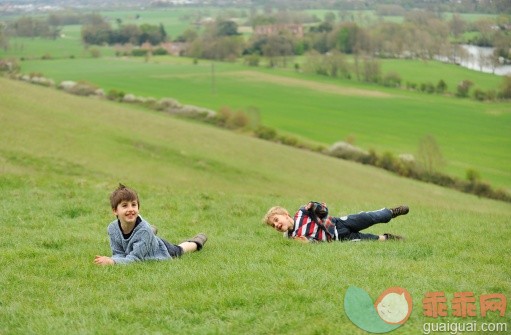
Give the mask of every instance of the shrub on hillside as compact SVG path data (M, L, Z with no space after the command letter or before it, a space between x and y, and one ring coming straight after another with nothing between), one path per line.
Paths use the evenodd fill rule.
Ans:
M436 92L440 94L442 94L446 92L447 90L447 84L444 80L440 79L436 86Z
M231 118L233 113L231 109L225 106L220 108L215 116L214 120L215 124L221 127L226 127L227 122L229 118Z
M247 128L250 123L250 117L244 112L240 110L235 112L228 107L224 106L217 112L213 119L213 120L216 125L230 129L236 129Z
M423 173L419 174L419 178L418 179L438 185L451 188L460 189L461 182L450 176L445 175L438 172L428 172L424 171Z
M382 168L386 170L397 172L399 169L399 160L390 152L384 152L378 159L376 163L378 167Z
M277 137L277 141L283 144L290 146L296 147L300 147L298 139L296 137L288 135L280 135Z
M29 79L31 83L47 87L54 87L55 85L54 81L50 79L46 78L42 76L33 76Z
M131 55L137 57L143 57L147 55L148 55L149 51L145 49L134 49L131 51Z
M401 86L401 81L402 81L401 77L398 73L394 72L389 72L383 77L382 84L385 86L389 87L393 87L397 88Z
M406 82L406 88L409 90L416 90L417 88L417 84L412 82Z
M494 90L488 90L486 93L486 100L491 101L495 101L497 98L497 92Z
M84 81L77 82L69 81L64 81L60 83L59 88L69 93L77 95L84 96L98 95L99 89L98 87L94 85Z
M327 149L327 153L332 156L344 159L356 161L361 162L368 161L369 153L360 148L353 145L343 141L334 143L330 148Z
M101 55L101 51L97 48L91 48L89 51L92 58L99 58Z
M254 131L255 136L262 139L267 140L275 140L276 136L277 138L277 133L275 129L265 126L259 125Z
M20 67L16 60L6 60L0 59L0 73L2 72L11 73L15 73L19 71Z
M134 94L125 94L121 101L125 103L143 104L145 103L147 99L144 97L135 96Z
M182 105L182 107L180 108L173 109L168 111L169 113L184 116L189 118L205 120L209 120L215 117L216 113L214 113L216 112L206 108L190 105Z
M456 96L463 98L468 97L470 88L472 87L473 83L472 81L468 80L462 80L459 84L458 82Z
M145 100L143 104L146 107L150 109L156 109L156 108L158 101L158 100L152 97L147 97L149 98L145 98Z
M483 101L487 99L487 95L486 94L482 89L477 88L473 91L472 95L473 94L474 99L479 101Z
M425 83L421 83L420 86L419 90L422 92L431 94L435 92L435 87L431 82L427 82Z
M37 73L33 72L28 75L26 74L19 74L11 73L11 78L16 79L30 83L39 85L47 87L54 87L55 85L54 81L51 79L45 78L41 73Z
M163 111L169 111L183 107L181 106L183 105L176 100L171 98L162 98L157 102L155 106L156 110Z
M226 127L230 129L239 129L244 128L248 126L250 122L250 119L247 114L242 111L238 111L234 113L233 113L226 123Z
M244 64L249 65L247 66L252 66L256 67L259 66L260 60L260 56L257 54L252 54L244 57Z
M417 163L414 156L411 154L400 154L398 157L399 164L397 166L400 170L396 171L399 175L409 177L415 177L417 174Z
M501 90L498 95L502 99L511 99L511 75L507 75L503 77L503 80L501 86Z
M159 47L154 50L153 51L153 55L167 55L168 53L168 52L165 48Z
M109 90L106 96L106 97L108 100L117 101L121 101L125 94L125 93L121 91L117 91L116 89L113 89Z

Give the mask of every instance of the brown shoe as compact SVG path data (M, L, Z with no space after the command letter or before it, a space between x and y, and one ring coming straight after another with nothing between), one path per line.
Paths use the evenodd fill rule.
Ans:
M207 236L203 233L199 233L191 239L186 242L193 242L197 244L197 251L200 251L203 247L207 240Z
M384 233L386 234L382 234L385 236L385 240L402 240L405 238L403 237L398 235L394 235L389 233Z
M409 207L405 205L400 206L395 208L392 208L390 209L392 213L392 218L394 218L401 215L405 215L409 213Z

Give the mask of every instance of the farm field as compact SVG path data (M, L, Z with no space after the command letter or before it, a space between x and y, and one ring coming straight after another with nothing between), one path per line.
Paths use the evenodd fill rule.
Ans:
M476 298L493 293L510 297L511 205L493 201L398 177L381 170L269 142L121 104L69 95L57 90L0 78L0 121L2 128L0 147L0 187L3 197L1 208L3 223L1 268L0 334L155 334L179 332L189 334L366 334L348 319L342 303L348 287L357 285L374 299L388 287L401 286L409 291L414 301L410 319L391 334L422 334L428 323L494 323L509 326L509 306L504 318L491 311L483 318L479 301L475 316L464 318L454 316L449 303L449 316L436 319L423 315L423 299L428 292L443 292L450 303L457 292L472 292ZM279 204L292 210L312 199L326 201L333 216L407 203L411 214L371 228L372 233L390 232L406 236L406 241L394 243L338 243L307 245L287 240L260 221L268 207ZM142 215L159 228L159 235L177 243L203 230L210 238L203 251L174 260L105 268L92 265L94 254L110 254L106 226L113 219L107 197L120 181L140 191Z
M84 49L80 41L80 26L63 26L62 38L54 40L11 38L9 50L0 49L0 57L20 59L23 73L40 73L55 80L86 80L106 90L113 89L144 96L171 97L183 103L202 106L216 110L225 107L235 110L254 110L263 125L273 127L279 131L327 146L341 140L348 140L366 150L387 151L396 154L417 154L420 139L431 134L439 144L446 162L441 171L464 180L468 170L473 170L494 187L511 191L511 178L508 167L511 158L508 153L511 103L479 103L474 101L434 96L362 84L353 80L337 80L299 73L289 69L275 69L244 67L239 64L225 64L202 61L196 66L191 59L164 56L145 59L114 59L114 48L93 46ZM454 94L458 83L464 79L474 82L473 90L497 91L502 82L502 77L469 70L443 63L406 60L380 60L383 74L393 72L402 77L402 85L430 83L435 85L441 80L446 82L449 94ZM202 19L223 15L239 16L241 22L248 13L234 9L221 11L215 8L193 9L174 8L166 10L108 11L103 13L111 22L163 24L171 37L176 36ZM376 20L374 13L367 11L350 14L361 19ZM290 69L295 63L303 66L304 56L290 60ZM308 11L320 19L329 11ZM482 15L467 15L466 19L473 20L486 16ZM312 127L308 121L311 114L317 119ZM90 58L97 52L102 58Z
M335 142L349 139L356 145L366 150L373 149L381 153L388 151L396 155L410 153L417 154L420 141L425 136L431 135L436 139L445 161L444 172L463 179L470 168L479 172L483 180L498 188L511 189L511 172L508 167L511 160L509 149L511 145L511 103L482 103L473 100L419 93L309 75L288 70L247 67L237 63L215 63L200 60L197 65L190 59L166 56L152 58L149 62L136 58L68 59L50 61L34 60L22 62L22 73L38 72L58 82L65 80L83 80L102 88L107 92L112 89L145 97L171 97L182 103L200 106L215 110L225 107L235 110L254 110L258 112L261 124L275 128L284 133L295 134L306 140L329 146ZM428 70L436 69L450 78L449 85L457 78L470 75L474 72L451 66L447 72L444 64L423 64L417 62L403 66L403 71L411 76L414 70L418 73L417 79L424 78ZM495 85L499 77L485 74L475 74L482 85ZM390 67L398 65L389 63Z

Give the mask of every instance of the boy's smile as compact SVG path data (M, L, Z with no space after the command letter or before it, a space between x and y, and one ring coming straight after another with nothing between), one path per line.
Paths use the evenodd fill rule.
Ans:
M276 214L272 216L271 220L271 224L273 228L280 232L286 232L290 230L294 227L294 221L292 217L288 214Z
M116 215L123 226L130 225L134 225L139 213L138 202L135 200L132 201L122 201L117 207L114 211L115 216Z

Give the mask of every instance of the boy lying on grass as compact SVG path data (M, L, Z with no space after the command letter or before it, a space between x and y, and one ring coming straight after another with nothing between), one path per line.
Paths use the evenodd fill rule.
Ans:
M280 232L283 232L285 237L295 239L303 242L342 241L377 240L381 241L392 240L400 240L404 238L400 236L388 233L381 235L377 235L366 233L361 233L361 231L378 223L387 223L392 219L398 216L407 214L409 211L409 207L405 205L390 209L386 208L378 210L366 212L362 212L341 217L333 217L328 215L328 209L325 203L314 202L310 202L306 205L301 207L296 213L293 218L285 208L278 206L270 208L264 217L262 221Z
M137 261L152 260L165 260L181 256L182 254L201 250L208 238L202 233L197 235L193 238L178 245L174 245L156 235L157 231L155 227L153 227L139 215L139 199L137 193L131 189L119 183L119 187L111 194L110 199L112 210L117 219L110 223L108 227L108 234L110 238L110 244L112 251L112 257L104 256L96 256L94 260L94 264L103 265L125 264Z

